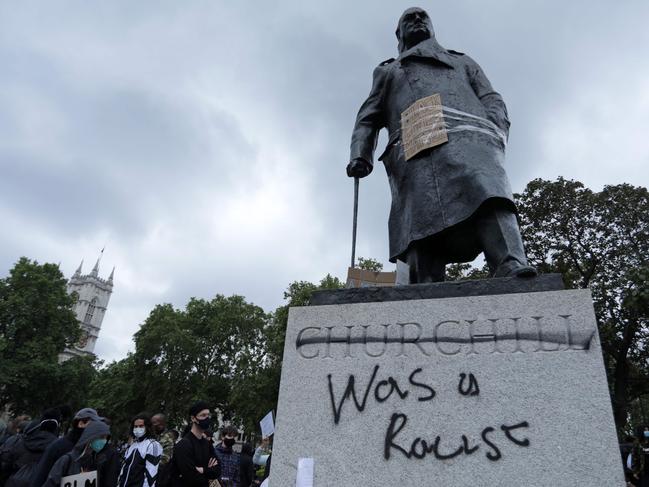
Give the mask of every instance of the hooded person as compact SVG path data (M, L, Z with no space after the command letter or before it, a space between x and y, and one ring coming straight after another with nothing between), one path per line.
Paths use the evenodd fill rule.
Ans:
M74 415L71 428L66 435L58 439L49 445L42 456L35 470L30 483L30 487L41 487L46 480L51 469L57 460L67 453L71 451L78 441L86 427L91 421L100 422L102 419L93 408L83 408Z
M431 20L424 10L411 7L403 13L396 28L399 56L383 62L374 69L372 88L367 99L360 108L352 134L350 160L347 169L348 176L360 178L371 174L379 130L386 128L389 133L387 145L379 160L383 162L389 179L392 201L388 225L389 233L390 261L402 260L410 266L410 283L444 281L446 264L472 261L483 251L493 277L515 276L524 277L536 275L536 270L528 265L518 225L513 195L503 166L510 123L504 101L494 89L478 64L466 54L443 48L436 40Z
M91 421L86 427L72 450L59 458L54 464L43 487L60 487L62 477L78 474L82 472L97 471L100 487L116 487L120 466L119 455L108 443L110 428L104 423L100 421Z
M49 445L57 439L57 435L60 418L60 413L56 410L46 410L40 419L31 421L25 429L20 439L14 446L9 453L9 457L8 462L12 473L5 483L5 487L29 487L31 479L35 471L37 465L44 452Z
M16 447L22 440L22 434L29 425L30 423L27 416L19 416L9 423L7 430L8 430L8 436L0 447L0 487L4 487L6 481L9 476L14 473L13 455Z

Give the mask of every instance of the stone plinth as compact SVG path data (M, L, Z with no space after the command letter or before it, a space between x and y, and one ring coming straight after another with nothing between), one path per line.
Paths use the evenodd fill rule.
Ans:
M562 290L313 306L290 309L277 416L270 487L294 487L299 458L314 459L314 487L358 487L366 485L441 486L583 487L624 485L622 469L591 296L588 290Z
M546 274L532 278L520 278L514 277L445 282L387 287L366 287L350 288L342 290L328 290L316 291L310 300L310 305L345 304L367 302L379 302L456 297L548 291L564 289L562 278L560 274Z

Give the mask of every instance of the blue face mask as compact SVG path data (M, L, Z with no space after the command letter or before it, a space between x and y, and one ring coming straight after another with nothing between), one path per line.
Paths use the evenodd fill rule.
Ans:
M99 439L95 439L90 442L90 446L94 451L98 453L99 452L104 448L107 442L107 439L103 438L97 438Z
M644 436L645 438L649 438L649 431L644 431Z

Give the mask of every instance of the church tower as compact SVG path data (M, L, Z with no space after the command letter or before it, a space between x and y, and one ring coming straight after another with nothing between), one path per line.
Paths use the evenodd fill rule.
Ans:
M99 266L103 252L103 248L90 274L82 275L83 260L68 282L68 293L76 293L78 298L74 309L82 331L79 341L72 347L65 350L60 356L60 362L75 356L83 356L94 355L95 346L113 288L114 268L107 279L99 278Z

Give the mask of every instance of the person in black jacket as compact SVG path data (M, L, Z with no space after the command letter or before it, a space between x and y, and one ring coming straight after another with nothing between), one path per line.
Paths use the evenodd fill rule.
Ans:
M259 485L255 481L255 466L253 462L254 449L250 443L244 443L242 446L240 456L240 487L249 487Z
M108 444L110 433L109 426L100 421L91 421L84 430L80 438L73 449L59 458L53 466L43 487L60 487L62 477L78 474L82 472L97 471L100 487L116 487L120 466L119 453Z
M190 407L190 414L191 430L175 445L173 453L172 482L173 487L208 487L209 480L220 478L220 466L206 437L205 432L211 429L211 419L209 406L206 402L200 401Z
M40 420L32 421L25 430L20 441L18 441L9 453L9 460L11 467L12 473L5 483L5 487L29 487L31 479L35 471L37 465L44 452L49 445L56 440L59 426L60 413L57 409L53 409L44 412Z
M12 453L14 449L22 440L23 432L28 426L30 422L29 418L26 416L19 416L12 421L8 428L8 435L4 440L0 448L0 487L4 487L8 478L13 472L13 464Z
M73 419L72 426L67 435L58 439L49 445L41 458L31 479L30 487L41 487L45 482L52 467L57 460L62 456L71 451L80 438L87 425L92 421L100 421L101 419L93 408L83 408L76 413Z

